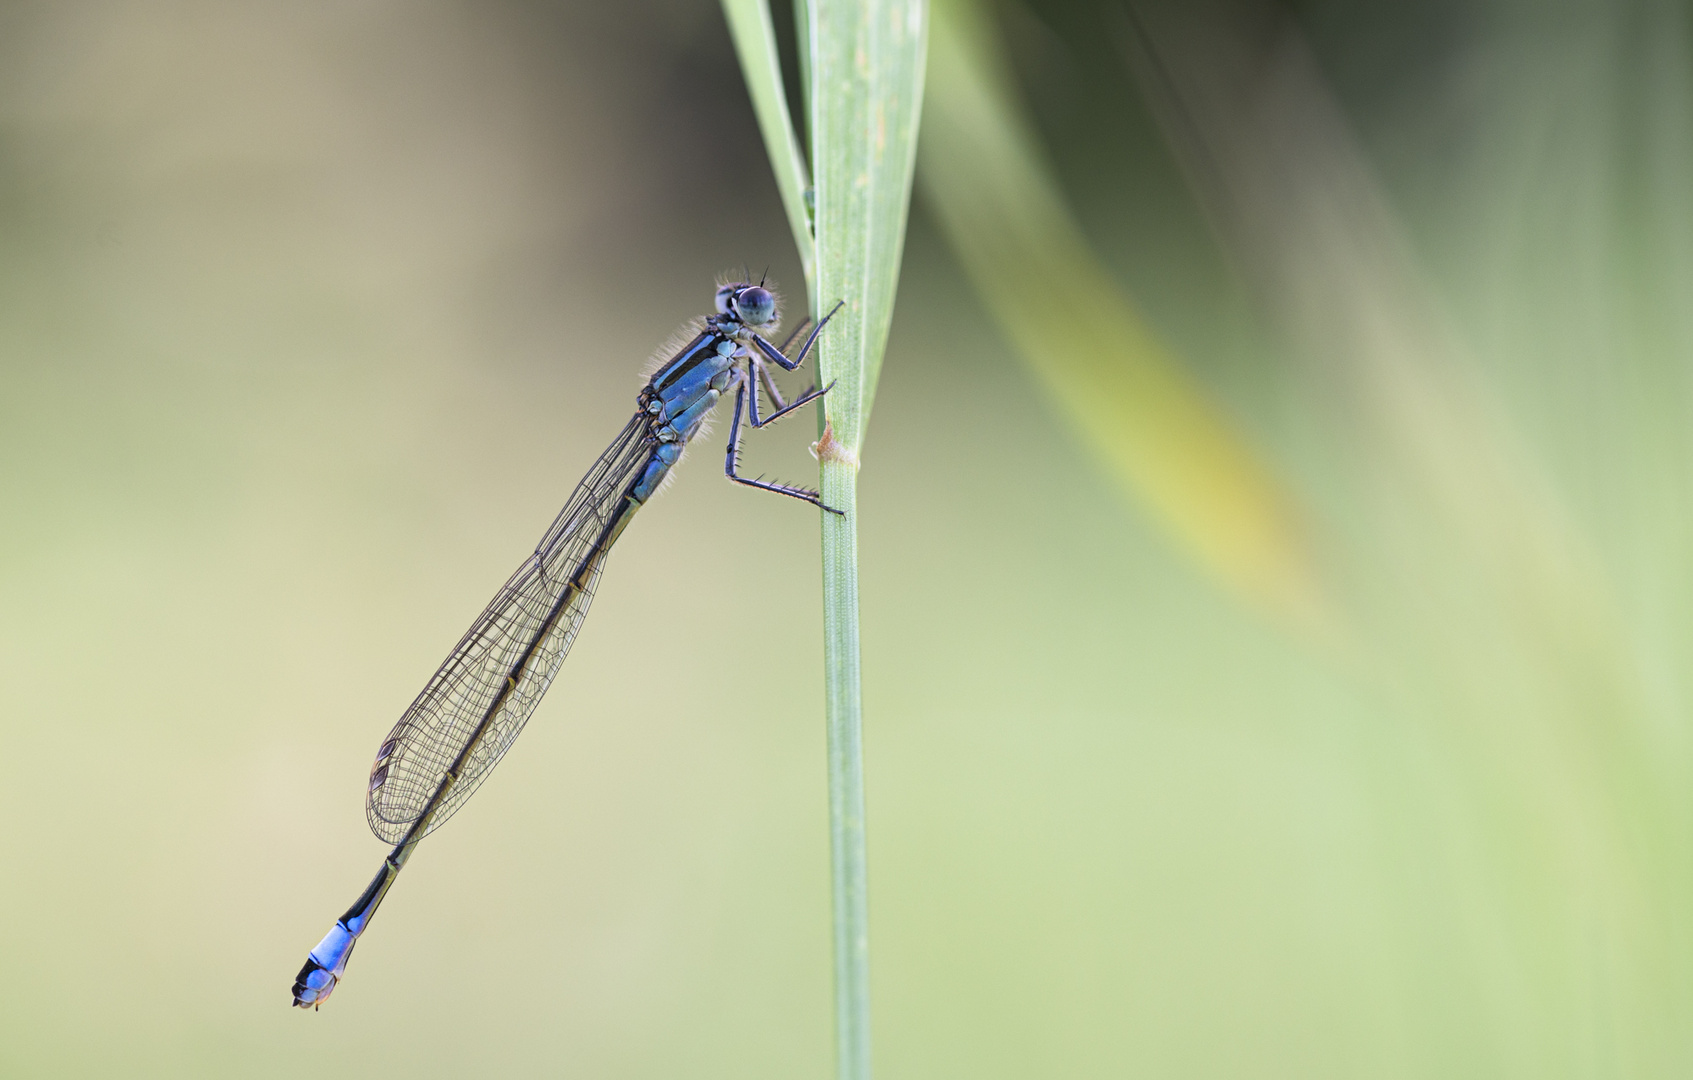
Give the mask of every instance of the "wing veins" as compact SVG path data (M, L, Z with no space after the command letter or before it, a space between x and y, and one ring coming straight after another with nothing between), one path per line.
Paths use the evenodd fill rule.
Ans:
M427 811L431 816L416 839L442 825L482 782L518 735L567 654L591 602L605 559L594 547L607 522L625 509L621 500L652 454L652 440L644 413L636 415L585 475L539 544L485 608L388 735L380 749L367 794L367 817L374 833L388 843L398 843ZM447 770L462 754L457 780L430 811ZM575 580L575 594L556 612Z

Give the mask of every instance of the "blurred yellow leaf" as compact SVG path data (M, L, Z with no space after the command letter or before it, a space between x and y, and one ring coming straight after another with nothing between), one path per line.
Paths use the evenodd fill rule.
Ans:
M1308 623L1322 608L1291 498L1226 417L1162 345L1089 246L1068 209L1005 79L992 29L968 0L948 0L933 7L919 176L929 205L990 312L1043 387L1108 471L1148 507L1192 556L1231 588L1281 616Z

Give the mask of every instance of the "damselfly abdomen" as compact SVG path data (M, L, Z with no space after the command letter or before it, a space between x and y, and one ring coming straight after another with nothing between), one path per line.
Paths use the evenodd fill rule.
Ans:
M586 615L609 550L637 511L653 496L720 398L735 395L724 472L738 483L800 499L835 514L813 490L738 476L738 449L743 417L756 429L822 396L821 388L784 402L767 367L771 362L791 372L802 363L829 316L813 327L794 359L762 335L780 323L775 296L762 285L740 282L718 287L715 313L698 324L692 339L658 368L637 397L638 411L588 472L535 550L488 605L385 739L370 774L366 815L376 836L393 846L371 884L311 953L292 987L295 1006L317 1007L334 992L354 945L419 840L446 821L473 793L514 741L566 656ZM759 416L760 389L769 397L773 412Z

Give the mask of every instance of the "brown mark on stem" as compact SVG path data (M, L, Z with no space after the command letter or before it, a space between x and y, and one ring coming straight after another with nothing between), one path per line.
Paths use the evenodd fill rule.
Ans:
M825 464L835 462L848 464L856 471L860 464L858 457L850 448L835 439L832 432L832 422L826 422L825 429L819 440L810 447L813 456Z

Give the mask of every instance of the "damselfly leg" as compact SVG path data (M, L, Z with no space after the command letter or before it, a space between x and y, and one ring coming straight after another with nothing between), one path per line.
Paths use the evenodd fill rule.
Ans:
M844 516L843 512L822 502L820 494L816 491L757 478L742 477L738 472L741 426L744 406L750 401L755 412L757 388L746 376L739 380L725 461L725 475L734 482L757 489L788 496L810 503L829 513ZM791 403L760 422L755 420L753 426L763 426L789 412L822 396L829 388L810 391L806 396Z
M796 358L790 360L784 352L761 335L755 333L750 335L754 346L764 358L777 363L788 371L796 370L803 362L823 328L844 305L844 301L838 301L828 314L812 328Z
M743 407L752 428L760 428L821 397L834 386L810 389L791 402L785 402L768 370L766 359L777 363L787 370L795 370L802 364L821 331L843 304L838 301L834 308L812 328L797 356L789 360L784 350L797 334L798 329L778 348L760 335L753 335L754 352L750 355L747 371L738 377L736 398L725 459L725 474L732 481L753 488L796 498L839 516L843 512L823 503L818 492L792 485L741 476L738 471ZM758 395L761 382L776 409L768 417L759 417Z

